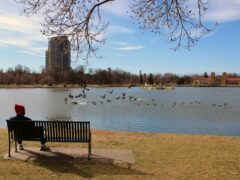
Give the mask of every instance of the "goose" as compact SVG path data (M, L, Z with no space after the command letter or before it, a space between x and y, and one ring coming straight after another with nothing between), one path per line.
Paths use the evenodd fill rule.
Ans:
M228 103L223 103L224 107L227 107Z
M104 96L99 96L104 99L106 96L106 94L102 95Z
M73 101L72 104L76 104L75 105L79 103L75 101Z
M69 98L73 99L73 96L70 92L69 97Z
M113 92L113 90L109 91L106 91L110 94L114 93Z

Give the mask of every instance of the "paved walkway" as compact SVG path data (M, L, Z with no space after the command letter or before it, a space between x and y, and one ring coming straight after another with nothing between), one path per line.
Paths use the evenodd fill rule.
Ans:
M131 150L127 150L107 149L92 149L91 160L92 161L88 161L87 156L87 149L77 148L51 148L50 151L40 151L40 147L25 147L24 150L20 150L19 149L17 153L13 148L11 152L11 157L8 157L8 153L4 155L4 159L19 160L25 161L44 160L57 160L64 161L68 160L73 161L77 161L80 163L90 163L88 162L95 163L111 163L109 164L118 163L125 163L129 165L135 162L134 159L133 154Z

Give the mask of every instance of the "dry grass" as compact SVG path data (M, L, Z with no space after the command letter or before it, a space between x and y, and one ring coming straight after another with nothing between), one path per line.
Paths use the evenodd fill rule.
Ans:
M126 165L86 164L80 164L76 162L43 162L39 161L35 162L25 162L6 160L0 159L0 179L78 179L85 178L108 179L196 179L240 179L240 137L234 137L213 136L201 135L186 135L142 133L131 133L94 130L93 131L93 148L116 149L130 149L133 151L136 163L129 170ZM2 157L7 151L7 131L1 128L0 133L0 152ZM77 143L49 143L48 146L65 147L81 147L84 145ZM26 146L39 146L39 143L33 142L26 142Z

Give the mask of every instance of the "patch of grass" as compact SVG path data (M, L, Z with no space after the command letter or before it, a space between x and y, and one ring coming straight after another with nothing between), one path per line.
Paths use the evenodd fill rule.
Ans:
M128 169L126 164L116 164L112 165L104 164L85 164L74 162L37 161L33 162L25 162L9 160L3 160L3 155L7 153L7 133L6 129L0 129L0 152L1 156L0 161L0 179L79 179L83 178L110 179L202 179L240 179L240 137L209 136L207 135L186 135L170 134L148 133L138 133L92 130L92 147L100 149L129 149L133 151L134 156L136 163L132 165L131 169ZM87 147L79 143L47 143L51 147ZM39 142L23 142L27 146L40 146Z

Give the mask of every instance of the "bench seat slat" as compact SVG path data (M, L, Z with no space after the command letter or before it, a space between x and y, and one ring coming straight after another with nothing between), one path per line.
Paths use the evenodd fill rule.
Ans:
M46 141L49 142L79 142L79 139L78 138L66 137L62 138L64 137L50 137L46 138ZM83 142L89 142L87 141L80 141Z

